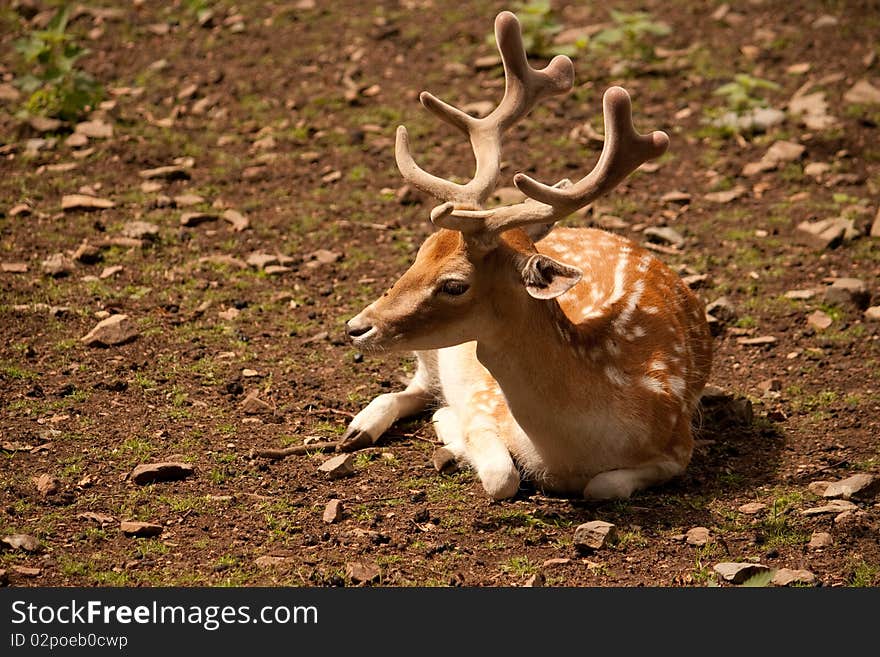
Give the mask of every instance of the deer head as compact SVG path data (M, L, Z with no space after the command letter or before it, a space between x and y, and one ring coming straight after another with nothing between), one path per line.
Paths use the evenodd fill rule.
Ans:
M487 337L498 323L506 303L553 299L570 289L582 277L579 269L536 252L533 242L550 231L555 222L611 190L644 162L664 154L669 138L662 131L640 136L633 127L630 96L620 86L607 89L603 100L605 135L603 150L593 171L575 183L563 180L550 187L518 172L512 182L528 197L523 203L486 209L485 204L495 188L500 171L503 134L545 97L569 92L573 83L573 64L566 56L555 56L544 69L534 70L527 61L518 20L511 12L501 12L495 20L495 35L505 71L505 93L499 105L485 118L475 118L425 92L419 96L424 107L463 132L470 140L476 163L474 176L467 184L458 184L435 176L421 169L412 158L406 127L398 127L395 152L398 168L406 181L443 202L431 211L431 222L440 229L423 243L412 266L386 293L348 322L348 333L356 347L372 350L419 350L436 349Z

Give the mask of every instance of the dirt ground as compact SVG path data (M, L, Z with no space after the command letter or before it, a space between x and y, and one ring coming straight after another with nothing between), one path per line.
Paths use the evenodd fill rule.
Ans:
M351 476L328 480L316 469L329 455L317 451L273 460L252 451L338 438L352 416L377 394L397 389L413 365L408 355L360 355L345 342L343 323L402 274L431 228L427 219L434 200L405 190L393 160L395 126L406 123L420 164L432 172L461 179L471 174L472 158L463 138L420 107L415 95L424 88L457 105L500 98L501 67L479 60L496 52L486 39L498 10L517 7L496 2L237 2L85 3L68 30L92 52L78 63L105 87L105 104L90 117L113 134L69 141L73 124L42 133L16 115L24 101L7 88L25 70L11 43L35 29L49 3L5 3L0 12L0 72L7 87L0 114L0 536L28 535L39 544L0 545L0 580L12 586L374 585L393 586L729 586L712 568L722 561L812 572L801 583L825 586L880 586L880 499L865 491L823 513L822 482L880 473L880 324L862 313L880 297L880 239L869 236L880 192L880 103L869 91L880 85L880 4L873 1L778 2L614 1L621 12L645 11L671 30L575 54L576 91L544 103L508 138L503 186L521 169L542 180L584 176L598 157L602 91L615 83L631 91L637 128L668 131L670 152L565 225L598 225L643 242L645 227L669 225L685 239L679 247L660 244L660 257L687 277L706 303L727 297L718 322L712 383L733 398L703 412L695 455L685 476L625 501L601 503L545 495L524 486L515 499L493 503L470 471L441 476L430 463L437 441L427 415L399 424L376 446L356 453ZM740 75L740 88L786 114L767 130L735 132L710 124L734 102L714 92ZM605 3L552 2L554 19L565 29L615 23ZM88 346L81 339L106 315L125 314L137 336L118 346ZM188 477L140 486L130 476L135 465L175 460L193 466ZM596 519L615 524L616 540L590 553L575 548L575 527ZM842 217L852 228L827 245L805 239L799 224ZM113 201L109 209L62 211L62 197L79 192ZM123 520L154 523L157 536L133 538L120 531ZM178 177L146 179L141 171L175 165ZM836 278L860 279L865 292L837 291ZM779 140L802 146L775 158L767 152ZM341 518L325 522L325 506L341 499ZM797 115L795 102L812 94L808 112Z

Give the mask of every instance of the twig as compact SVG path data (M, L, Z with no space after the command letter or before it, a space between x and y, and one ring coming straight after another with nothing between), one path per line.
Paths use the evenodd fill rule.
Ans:
M260 457L278 460L294 455L304 455L312 452L325 451L333 451L340 443L340 441L317 441L312 443L306 444L296 445L284 448L256 449L252 449L250 453L251 458Z

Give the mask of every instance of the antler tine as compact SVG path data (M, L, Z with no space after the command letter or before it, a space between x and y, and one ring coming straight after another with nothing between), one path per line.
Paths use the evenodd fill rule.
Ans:
M506 79L505 94L500 104L487 116L481 119L475 118L425 92L419 96L424 107L468 136L475 156L476 168L473 178L464 186L430 174L416 164L411 153L406 127L398 127L395 153L398 167L404 179L429 194L462 208L482 208L494 189L501 164L501 139L505 131L529 112L538 100L548 95L563 93L569 90L573 83L573 65L567 57L557 56L544 69L536 70L529 65L523 46L519 23L512 13L505 11L496 16L495 27L496 40L502 59Z
M521 173L514 176L514 184L529 197L543 203L559 208L560 212L567 214L576 209L587 205L600 196L610 191L645 162L660 156L666 151L670 139L663 131L655 131L647 135L641 135L636 132L632 120L632 104L628 93L622 87L611 87L605 92L603 100L605 139L601 155L595 168L585 177L569 187L562 189L545 185Z
M647 135L639 135L633 126L631 100L627 92L618 86L606 90L603 100L605 139L601 155L594 169L576 184L547 186L521 173L514 175L514 184L529 197L524 203L484 210L471 211L442 206L435 209L437 217L435 223L440 222L446 227L468 232L482 230L496 234L512 228L529 224L554 222L610 191L642 164L663 154L668 147L669 138L663 131L655 131Z

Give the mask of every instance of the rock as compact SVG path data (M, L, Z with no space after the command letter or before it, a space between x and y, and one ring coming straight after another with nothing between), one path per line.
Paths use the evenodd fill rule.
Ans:
M868 80L862 79L855 83L843 96L844 101L851 104L880 104L880 89L872 85Z
M869 235L873 238L880 238L880 207L878 209L869 232Z
M728 324L736 321L738 316L735 308L730 300L726 296L722 296L707 305L705 309L706 313L714 317L723 323Z
M337 252L332 251L325 249L320 249L313 252L306 258L310 261L307 266L312 267L316 267L320 265L327 265L335 263L342 259L342 254Z
M797 117L802 124L810 130L825 130L835 126L837 122L836 118L828 114L828 105L825 92L819 91L809 94L795 94L789 102L788 107L789 112L793 117Z
M690 275L682 276L681 279L684 284L691 289L697 289L706 286L710 278L708 274L692 274Z
M9 583L8 574L6 569L0 569L0 587L6 587Z
M318 467L318 471L324 474L331 479L335 479L348 476L354 474L354 456L346 453L331 457L325 461Z
M865 473L860 473L838 481L830 483L821 495L826 498L838 498L849 499L853 496L858 496L859 493L869 494L872 490L872 485L876 481L880 482L875 476Z
M757 385L758 389L765 393L770 392L778 392L782 390L782 381L776 378L772 378L759 382Z
M816 19L812 24L812 29L820 29L826 27L832 27L838 25L839 21L836 17L828 14L823 14Z
M371 583L379 579L381 574L380 566L373 562L349 562L345 564L345 576L355 584L366 584Z
M645 237L651 242L671 245L679 248L683 246L685 242L684 238L679 232L672 228L667 226L661 227L649 227L644 230Z
M793 142L783 141L777 141L768 149L759 162L746 164L742 171L743 175L748 176L753 176L762 172L774 170L781 164L794 161L800 158L805 150L805 146Z
M190 179L190 173L183 166L174 165L142 170L138 173L140 177L149 180L158 179L162 179L170 181L177 180L186 180Z
M0 548L19 550L30 552L35 552L41 549L41 545L38 539L33 536L25 534L12 534L0 538Z
M831 170L831 165L823 162L812 162L804 165L804 174L817 180L821 178L825 174Z
M81 210L86 211L90 211L107 209L115 207L115 203L107 199L81 194L69 194L62 197L61 207L63 211Z
M102 257L100 248L96 246L84 241L76 250L73 255L73 260L86 264L96 264Z
M28 119L28 125L34 130L39 133L49 133L58 131L62 127L63 122L57 119L47 117L35 116Z
M9 103L15 103L19 101L21 93L15 86L5 83L0 83L0 102Z
M262 269L267 266L280 263L277 255L259 252L252 252L246 259L247 264L258 269Z
M805 221L798 224L795 233L796 240L803 244L819 249L826 249L835 248L845 241L848 233L852 235L854 228L854 221L842 217L835 217L816 221Z
M95 120L78 123L75 128L74 134L79 134L91 139L105 139L113 137L113 125L97 120Z
M756 563L722 562L714 565L714 571L726 581L736 584L741 584L753 576L770 570L766 565Z
M771 128L782 123L786 117L785 113L775 108L756 108L743 114L739 114L735 112L728 112L713 121L712 124L718 127L729 128L738 132L745 132L762 133L766 132Z
M691 194L681 191L676 190L674 191L668 192L663 195L660 200L665 203L672 203L687 204L691 202Z
M80 519L95 522L102 526L115 522L116 518L112 515L87 511L77 514L77 518Z
M241 176L244 181L255 182L267 179L270 173L269 167L265 165L256 165L250 166L242 170Z
M767 505L762 503L756 502L752 502L741 505L738 509L741 513L748 515L754 515L759 513L767 508Z
M870 300L870 294L864 281L853 278L834 278L830 286L824 288L822 292L825 303L832 305L845 305L850 304L855 306L860 309L866 308Z
M117 314L102 320L86 335L81 338L82 342L88 346L108 346L119 345L133 340L138 334L137 328L126 314Z
M4 262L0 264L0 271L3 271L5 273L28 273L28 264L24 262Z
M104 267L99 275L99 279L104 280L112 277L124 270L124 267L121 265L113 265L111 266Z
M523 583L523 587L542 587L546 584L546 579L543 573L539 572L532 575Z
M180 225L186 227L193 227L208 222L215 221L220 218L216 214L201 212L183 212L180 217Z
M323 514L323 522L330 524L337 522L342 518L343 512L343 504L341 500L337 499L331 499L326 505Z
M785 298L796 300L808 300L814 298L818 294L817 290L813 289L808 289L804 290L791 290L784 293Z
M817 584L817 579L814 573L807 570L795 570L783 568L776 571L771 579L770 584L774 586L788 586L792 584L807 585L811 586Z
M68 136L64 143L70 148L81 148L87 146L89 142L89 138L84 134L75 132Z
M134 521L122 521L120 524L120 530L124 535L132 537L152 537L159 536L162 532L164 528L160 525L148 522Z
M160 481L171 481L183 479L193 474L194 470L193 465L181 462L170 461L168 462L162 462L137 465L133 470L129 476L130 481L138 485L144 485Z
M579 525L575 530L573 542L576 549L580 551L589 551L601 549L606 546L616 538L616 528L614 524L603 521L596 520Z
M705 546L709 541L710 537L710 533L708 529L704 527L694 527L686 532L685 538L687 545L700 546Z
M221 218L232 225L233 230L236 232L241 232L249 227L249 219L238 211L231 209L227 209L221 214Z
M802 511L802 515L809 516L833 513L841 513L845 511L849 511L856 510L858 507L851 502L841 499L831 499L827 505L816 507L812 507Z
M39 568L30 567L14 564L11 566L11 570L22 576L27 577L35 577L39 576L43 571Z
M826 481L813 481L808 486L808 490L815 495L819 496L823 495L825 491L832 482Z
M230 307L217 313L219 318L227 321L231 321L235 319L240 315L241 311L234 307Z
M824 548L833 545L833 538L831 534L827 532L813 532L808 547L814 549Z
M186 193L179 195L173 197L174 204L178 207L187 207L200 204L205 202L205 198L196 194Z
M872 322L880 322L880 306L872 306L867 308L864 312L863 316L865 321Z
M264 268L264 272L269 275L276 275L286 273L294 270L290 267L278 265L269 265Z
M41 496L46 497L58 493L61 488L61 483L59 479L52 475L46 473L33 477L32 480L36 487L38 492Z
M288 558L283 556L266 555L262 555L256 558L254 564L261 568L275 567L284 565L288 562Z
M124 237L141 240L155 240L159 234L159 226L153 223L137 220L126 222L121 229L120 234Z
M21 203L14 206L8 210L7 215L11 218L22 216L23 217L30 216L32 213L32 209L29 205L25 203Z
M747 338L738 338L736 343L742 346L767 346L775 344L778 340L773 336L757 336L759 337Z
M251 415L266 413L270 413L274 410L271 405L259 398L259 389L254 389L244 398L240 404L240 407L244 413Z
M820 331L824 330L830 327L833 322L832 318L824 312L820 310L817 310L807 316L806 320L808 325L813 328Z
M737 185L731 189L708 193L704 195L704 199L711 202L722 204L729 203L743 196L748 192L747 188L742 185Z
M41 267L43 272L53 277L61 277L69 275L73 271L74 267L72 260L62 253L57 253L49 256L41 262Z

